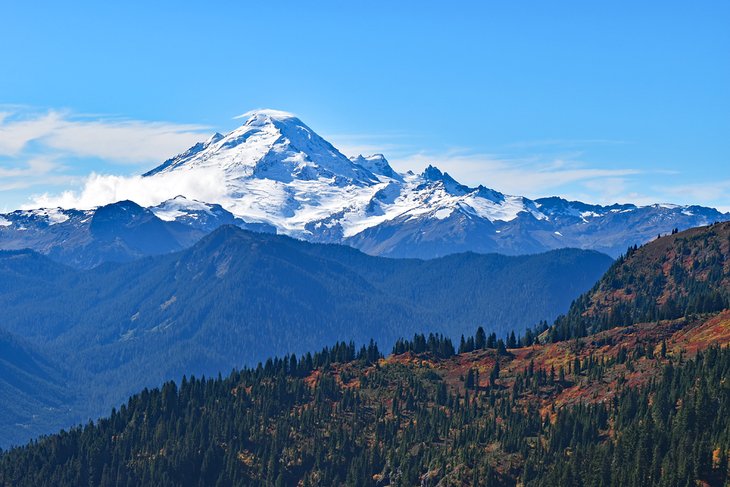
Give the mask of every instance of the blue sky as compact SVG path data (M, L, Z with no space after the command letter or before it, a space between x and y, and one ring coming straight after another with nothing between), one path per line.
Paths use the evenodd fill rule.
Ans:
M215 131L226 132L241 122L233 117L254 108L268 107L291 111L347 154L382 151L397 169L419 170L431 162L468 184L483 184L505 192L533 197L555 194L591 202L661 202L694 203L730 209L730 2L594 2L557 0L552 2L252 2L7 2L0 7L0 211L49 200L63 191L81 191L90 173L122 177L140 173Z

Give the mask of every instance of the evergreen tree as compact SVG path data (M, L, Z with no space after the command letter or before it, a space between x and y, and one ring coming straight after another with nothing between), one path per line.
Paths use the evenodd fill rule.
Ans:
M477 330L475 335L474 342L475 348L479 350L486 348L487 344L486 339L486 335L484 329L480 326Z

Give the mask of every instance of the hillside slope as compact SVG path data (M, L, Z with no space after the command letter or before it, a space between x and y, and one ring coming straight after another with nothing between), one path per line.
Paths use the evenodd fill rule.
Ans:
M57 428L58 424L53 417L59 415L74 418L75 422L82 418L73 415L70 411L73 398L66 382L67 376L63 367L51 360L22 340L0 328L0 403L3 417L0 423L0 438L18 440L42 434ZM19 430L24 431L22 435L18 434Z
M730 222L692 229L661 237L641 247L633 247L613 264L602 279L589 291L577 299L565 316L557 321L551 338L558 339L584 335L589 332L641 322L678 318L696 313L713 312L730 307Z
M213 380L188 379L133 396L127 404L93 426L81 427L0 456L0 483L14 485L190 485L324 485L372 486L387 485L497 486L608 485L722 485L727 480L730 439L730 399L725 382L730 370L730 312L693 322L683 321L616 329L575 341L499 351L485 348L453 355L453 345L441 337L417 337L404 345L414 350L383 359L374 345L359 350L345 343L299 359L290 356Z

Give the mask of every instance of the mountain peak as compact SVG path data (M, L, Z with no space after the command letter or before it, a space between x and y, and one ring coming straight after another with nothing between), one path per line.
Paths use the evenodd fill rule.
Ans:
M449 193L458 194L464 194L470 191L470 188L458 182L446 172L443 172L433 165L429 164L422 173L421 176L426 182L434 183L439 182L443 183L444 187Z
M245 123L230 133L243 132L259 129L265 129L272 127L283 134L293 131L313 135L318 135L299 118L295 114L284 111L272 109L257 109L245 113L235 118L245 120Z
M351 157L350 160L354 163L368 170L378 176L385 176L385 177L402 181L402 177L396 172L393 169L383 154L378 153L367 156L359 155L355 157Z
M206 147L219 141L225 137L217 131L202 144Z
M203 169L222 171L227 185L234 192L239 192L242 180L263 179L284 183L324 179L341 186L351 184L366 186L379 182L373 173L351 161L291 113L277 110L264 109L248 112L236 118L246 118L245 123L224 136L216 133L204 143L198 143L187 151L171 159L149 172L145 176L164 175L178 170Z
M423 178L432 181L438 181L443 179L444 173L439 169L433 165L429 164L422 173Z
M292 113L284 111L272 109L256 109L245 113L237 117L239 119L246 119L246 125L251 125L263 123L274 120L279 121L295 120L301 123L297 116Z

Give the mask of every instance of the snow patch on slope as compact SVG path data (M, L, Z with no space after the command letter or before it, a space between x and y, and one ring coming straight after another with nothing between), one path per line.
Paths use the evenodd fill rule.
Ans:
M49 225L54 225L62 223L68 220L69 216L60 208L39 208L41 209L36 209L21 211L20 215L27 218L32 218L44 221Z
M166 221L173 221L183 216L190 215L191 211L200 212L204 212L212 216L212 208L210 204L205 203L195 200L191 200L179 195L172 199L165 201L159 205L150 210L159 218Z

